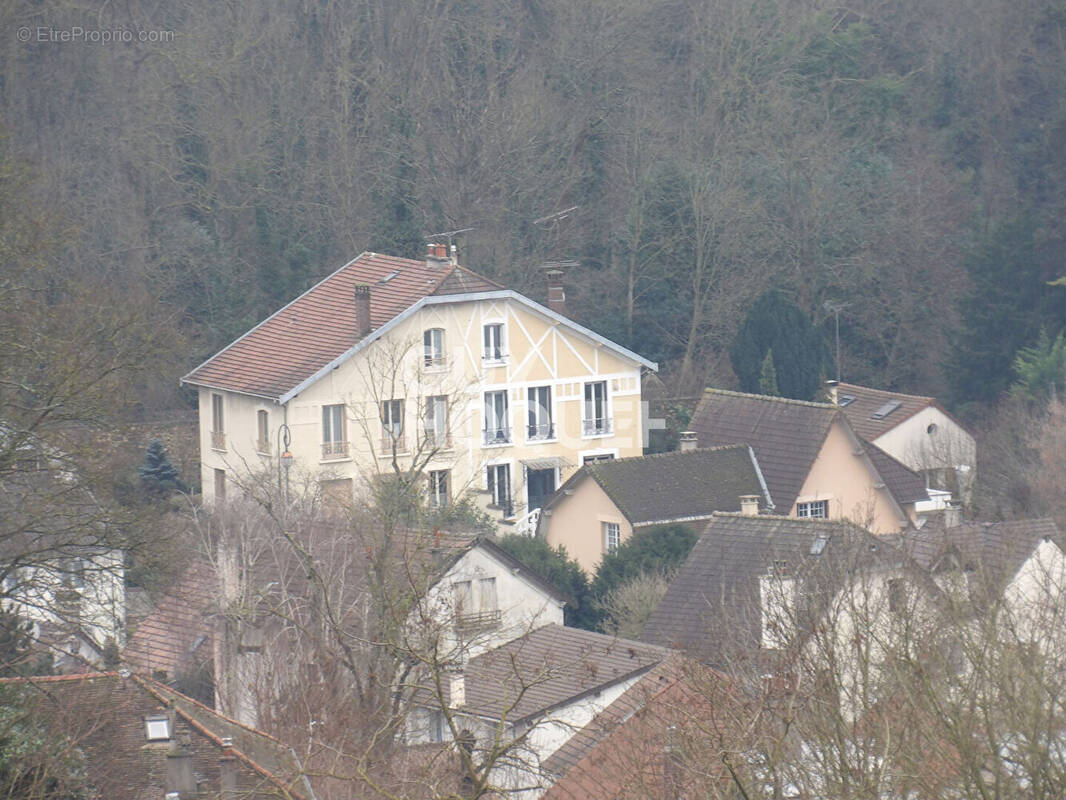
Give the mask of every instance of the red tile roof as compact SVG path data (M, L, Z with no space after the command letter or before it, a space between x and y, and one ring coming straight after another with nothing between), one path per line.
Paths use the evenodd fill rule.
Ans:
M371 330L379 328L424 297L501 290L502 286L463 267L445 262L440 266L429 266L426 261L405 259L373 253L363 253L274 314L183 378L182 382L272 398L279 398L353 347L360 339L356 331L354 287L363 283L371 287Z
M84 755L86 776L98 793L93 796L115 800L139 800L146 797L162 798L167 782L169 743L147 744L144 731L144 718L173 709L175 716L174 741L187 740L187 751L193 755L193 770L201 782L202 796L219 796L221 785L222 737L233 739L232 754L237 760L237 796L254 800L283 797L299 798L304 795L299 766L290 752L276 740L256 730L241 726L184 696L157 683L111 672L73 676L0 679L0 685L12 693L5 697L40 722L46 731L64 736Z
M204 659L210 661L212 650L212 617L219 594L219 584L213 565L202 560L193 563L160 600L153 611L141 621L123 652L123 660L136 672L152 676L159 671L165 671L169 679Z
M947 414L932 397L911 395L845 383L840 383L837 388L838 402L845 397L855 398L841 406L845 415L855 431L863 438L869 441L873 441L927 407L935 407ZM873 413L889 402L899 403L898 407L881 419L873 419Z

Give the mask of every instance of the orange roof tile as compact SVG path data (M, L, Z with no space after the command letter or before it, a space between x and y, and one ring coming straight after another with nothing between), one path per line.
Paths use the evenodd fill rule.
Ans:
M354 286L365 284L371 287L371 329L378 329L424 297L500 290L504 287L463 267L445 262L439 266L429 266L426 261L400 258L373 253L363 253L265 320L183 378L182 382L276 399L295 387L353 347L360 339L356 332Z

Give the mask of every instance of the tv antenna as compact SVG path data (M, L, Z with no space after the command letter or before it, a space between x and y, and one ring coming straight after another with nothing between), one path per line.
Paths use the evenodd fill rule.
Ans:
M581 207L576 205L544 216L533 221L533 225L540 225L555 224L565 219Z
M454 236L475 230L475 228L471 227L464 229L460 229L430 234L425 234L425 238L432 240L445 239L450 246Z
M841 380L840 357L840 347L839 316L840 312L852 304L843 302L827 300L823 302L823 308L829 313L833 314L835 319L836 369L836 380L838 384Z

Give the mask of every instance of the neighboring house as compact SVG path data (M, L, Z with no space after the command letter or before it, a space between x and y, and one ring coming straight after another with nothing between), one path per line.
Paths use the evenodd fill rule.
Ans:
M215 686L217 708L253 726L272 714L279 695L298 683L319 680L320 671L332 669L328 652L311 654L300 634L313 628L318 610L328 601L345 636L362 643L351 657L374 660L386 645L410 654L415 662L441 670L547 625L562 625L566 596L489 539L436 532L423 534L407 531L395 533L388 542L353 538L339 541L327 533L318 540L338 555L319 573L320 583L310 582L301 558L278 558L264 550L256 561L238 566L229 553L221 552L221 629L216 628ZM368 616L378 613L395 613L398 608L408 621L407 631L393 631L396 641L378 642L379 630ZM371 552L378 547L389 549L381 559ZM262 543L245 542L245 551L258 549ZM386 601L395 607L380 609Z
M855 432L913 470L920 472L926 477L929 488L948 491L968 505L971 501L976 477L976 445L974 437L933 398L910 395L832 381L828 385L829 400L841 408Z
M213 692L212 669L214 646L214 630L218 620L220 582L214 566L207 561L196 559L161 597L150 612L139 621L122 653L122 659L133 671L179 687L186 693L202 699Z
M970 604L969 614L983 615L998 605L1008 612L1011 634L1026 638L1046 635L1049 630L1061 630L1066 620L1066 539L1052 519L1034 519L994 523L971 523L943 526L931 524L905 535L900 546L918 570L928 574L940 589L948 593L962 590Z
M671 583L663 599L647 621L641 638L651 643L680 650L705 663L725 668L735 667L739 660L792 647L795 635L813 623L825 605L854 574L857 554L863 567L886 560L880 551L892 548L849 522L716 513ZM899 559L888 558L891 565Z
M228 719L153 680L110 672L71 676L0 680L0 689L5 693L7 719L21 709L49 740L69 741L69 750L61 755L68 767L82 763L88 796L120 800L233 796L255 800L286 798L301 800L313 797L293 753L273 738ZM13 751L7 761L7 769L17 768L19 755Z
M840 408L836 405L801 401L706 388L689 425L697 435L700 448L745 444L752 447L777 514L801 518L850 520L878 534L894 533L913 525L917 518L915 503L928 499L924 478L857 434Z
M125 565L123 551L93 545L67 547L43 558L34 554L31 558L33 563L9 569L3 578L1 599L5 608L13 610L34 625L34 637L40 645L54 656L56 669L63 672L84 671L87 666L100 665L125 644Z
M199 389L203 497L210 503L256 474L273 484L282 480L279 453L288 447L294 476L311 478L333 493L348 497L362 492L368 479L414 466L425 470L430 505L444 505L472 490L499 520L518 521L541 506L563 480L586 460L639 455L642 451L641 371L657 365L566 318L561 284L549 286L549 308L458 265L442 246L430 246L431 254L421 261L364 252L185 376L182 383Z
M419 696L421 711L410 715L407 735L412 742L447 741L457 737L480 758L496 747L505 751L493 771L493 780L513 797L536 798L550 785L554 777L546 765L553 754L669 655L662 648L559 625L548 625L473 658L443 683L440 694L427 687Z
M737 701L739 697L725 677L673 654L645 674L553 754L543 765L554 781L543 800L619 800L628 799L730 796L728 773L720 764L722 752L744 750L739 734L746 726Z
M594 572L602 557L642 528L669 523L682 523L693 527L698 534L715 511L741 511L742 496L761 509L773 508L772 501L751 448L746 445L732 445L719 448L690 450L586 464L564 483L543 508L537 533L554 547L560 546L589 573Z

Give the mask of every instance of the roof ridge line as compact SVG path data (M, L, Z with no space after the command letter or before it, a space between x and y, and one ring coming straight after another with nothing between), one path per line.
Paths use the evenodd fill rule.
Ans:
M791 405L804 406L828 410L840 411L840 407L836 404L802 400L768 395L763 395L710 387L705 387L703 394L715 394L752 399L771 401Z
M936 398L932 396L920 395L886 389L881 389L874 387L844 382L839 382L837 389L847 387L885 394L894 395L928 401L931 403L936 403Z
M697 453L707 453L749 447L742 443L738 443L691 449L693 450L676 450L659 453L644 454L639 456L632 456L583 465L597 469L613 464L628 463L638 461Z

